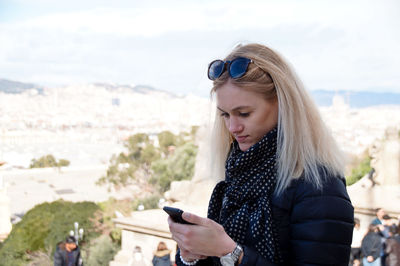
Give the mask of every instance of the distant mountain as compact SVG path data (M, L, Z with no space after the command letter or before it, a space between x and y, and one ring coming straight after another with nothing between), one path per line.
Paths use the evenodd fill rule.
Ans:
M34 89L36 89L39 93L43 93L43 88L31 83L25 83L14 81L4 79L0 79L0 92L8 93L12 94L16 94L21 93L27 90Z
M15 94L22 93L27 90L36 89L41 95L43 92L43 88L35 84L30 83L26 83L4 79L0 79L0 92ZM142 94L150 94L155 92L164 93L168 95L174 97L178 97L174 94L169 92L156 89L150 86L144 85L137 85L133 86L129 85L125 85L105 83L93 83L93 85L105 88L110 91L121 89L128 89L134 92Z
M334 97L339 96L343 97L344 102L350 106L350 107L357 108L380 105L400 105L400 93L378 92L358 91L360 92L352 91L337 91L315 90L310 92L318 106L331 106ZM125 85L105 83L93 83L93 85L105 88L110 91L122 89L127 89L133 92L146 95L147 94L158 93L165 94L171 97L182 98L174 93L156 89L153 87L146 85ZM25 83L3 79L0 79L0 92L12 94L17 94L32 89L36 89L41 95L43 92L43 88L35 84L29 83Z
M158 92L168 94L168 95L174 97L178 97L174 94L166 91L156 89L153 87L146 85L134 85L136 86L126 85L115 84L105 83L93 83L93 85L105 88L110 91L116 90L119 89L129 89L136 93L147 94L155 92Z
M354 108L361 108L370 106L383 105L400 105L400 93L378 92L358 91L360 92L350 91L332 91L316 90L311 92L311 94L318 106L331 106L334 96L339 96L343 97L345 103Z

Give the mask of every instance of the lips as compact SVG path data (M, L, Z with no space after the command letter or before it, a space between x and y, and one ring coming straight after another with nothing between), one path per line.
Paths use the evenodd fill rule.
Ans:
M248 136L236 136L236 140L240 143L246 142L244 141L246 140Z

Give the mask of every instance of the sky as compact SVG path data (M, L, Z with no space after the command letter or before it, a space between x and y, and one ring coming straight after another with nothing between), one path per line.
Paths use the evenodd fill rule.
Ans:
M135 85L145 85L178 94L208 95L212 83L207 79L206 70L209 62L218 58L224 58L237 44L257 42L269 46L284 56L292 65L309 90L335 90L400 92L400 0L301 0L248 0L244 1L228 0L158 0L152 1L132 0L128 1L82 0L0 0L0 78L31 83L50 87L98 82Z

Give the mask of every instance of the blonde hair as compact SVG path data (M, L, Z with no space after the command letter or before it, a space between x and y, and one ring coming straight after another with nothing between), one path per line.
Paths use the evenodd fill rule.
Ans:
M160 241L157 247L157 251L161 251L166 250L168 249L166 244L164 243L166 242Z
M293 179L303 176L308 181L312 183L318 188L322 188L322 174L318 171L323 170L330 174L337 176L343 176L344 163L343 156L330 132L324 124L316 106L292 68L277 52L261 44L238 45L224 60L231 60L238 57L246 57L253 61L245 75L237 79L232 79L226 71L214 82L211 95L228 81L240 88L262 94L266 100L277 99L279 108L278 120L277 159L277 184L275 192L280 195ZM216 114L212 137L214 151L212 160L218 175L222 178L225 170L224 165L233 139L220 116Z

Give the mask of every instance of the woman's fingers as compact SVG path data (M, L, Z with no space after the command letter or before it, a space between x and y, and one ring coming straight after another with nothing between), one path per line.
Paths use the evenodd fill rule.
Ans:
M201 217L191 213L187 212L183 212L182 217L185 220L196 225L206 225L209 219Z
M228 253L232 251L236 245L236 244L226 233L224 229L221 225L210 219L201 217L190 213L184 212L182 216L185 220L194 224L195 225L180 224L175 222L170 218L168 218L169 227L173 238L176 241L180 247L184 247L183 254L195 255L197 259L200 255L207 256L220 256Z
M171 218L168 218L169 228L172 235L172 238L177 242L180 247L185 247L185 251L191 250L191 247L190 243L192 242L191 238L193 234L192 230L193 225L187 225L174 222Z

